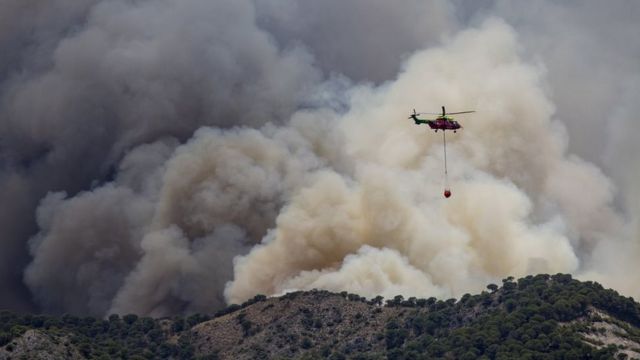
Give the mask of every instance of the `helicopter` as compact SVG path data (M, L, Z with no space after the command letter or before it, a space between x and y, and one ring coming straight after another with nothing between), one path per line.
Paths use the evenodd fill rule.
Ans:
M430 128L435 130L436 133L439 130L445 131L448 130L453 130L454 134L459 129L463 127L449 115L455 115L459 114L472 113L476 111L466 111L460 112L446 113L445 107L442 105L442 113L417 113L415 109L413 109L413 114L410 115L409 119L413 119L416 125L423 124L428 124ZM432 115L439 115L435 120L420 119L416 116L423 115L423 114Z
M429 127L435 131L442 130L443 134L444 160L445 185L444 194L445 198L449 198L452 194L449 186L447 165L446 146L446 130L451 130L455 133L463 127L449 115L472 113L476 111L467 111L450 113L446 113L445 107L442 105L442 113L417 113L415 109L408 119L413 119L416 125L425 124L429 125ZM418 116L424 114L437 115L437 118L433 120L423 119L419 119Z

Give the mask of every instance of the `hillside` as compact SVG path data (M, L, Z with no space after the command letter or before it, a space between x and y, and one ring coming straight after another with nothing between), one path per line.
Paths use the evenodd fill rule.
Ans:
M62 317L18 315L3 311L0 318L0 359L99 358L145 359L164 358L189 359L314 359L318 358L341 359L528 359L640 359L640 304L594 282L579 282L567 274L529 276L518 280L504 279L501 287L490 283L485 292L477 295L464 295L459 300L407 299L398 296L385 302L380 297L368 300L353 294L316 291L290 293L280 297L268 298L260 295L242 305L233 305L212 316L195 315L185 318L163 319L140 318L134 315L112 316L104 320L66 315Z

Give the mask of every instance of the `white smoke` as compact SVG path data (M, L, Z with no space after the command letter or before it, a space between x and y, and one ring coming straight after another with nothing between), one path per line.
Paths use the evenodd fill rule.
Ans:
M346 272L347 263L367 263L375 269L380 257L368 256L367 247L390 248L407 258L406 271L414 268L424 273L427 278L400 277L388 287L426 289L420 296L443 295L452 296L479 289L487 282L511 275L517 276L537 272L574 272L580 267L578 257L587 243L599 241L598 232L606 232L615 218L609 207L611 198L609 182L590 165L566 155L564 138L553 131L561 126L552 122L552 109L540 86L540 71L520 60L516 39L511 29L502 22L490 21L479 29L463 32L446 47L424 51L413 55L396 81L378 88L358 88L353 91L350 111L335 123L343 130L346 146L345 155L354 159L353 175L330 172L318 176L315 182L298 193L278 217L275 230L245 257L236 260L234 281L225 290L230 302L242 301L257 292L278 293L293 287L307 289L321 284L332 289L341 287L368 295L387 292L374 285L383 279L371 279L372 274L363 275L362 282L371 284L369 289L357 280L358 271ZM440 103L453 104L460 108L476 108L478 113L464 121L466 130L449 138L449 156L454 196L449 200L442 200L441 137L402 119L401 115L415 103L435 110ZM577 177L595 195L588 202L571 186ZM570 212L579 203L578 215Z

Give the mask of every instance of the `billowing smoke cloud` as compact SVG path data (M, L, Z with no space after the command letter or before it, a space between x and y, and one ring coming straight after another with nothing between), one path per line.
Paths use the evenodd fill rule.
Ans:
M434 294L459 295L465 291L479 290L485 283L509 274L519 276L534 272L573 272L579 269L579 259L615 229L618 219L609 206L612 200L611 187L608 181L594 166L566 154L565 140L556 130L562 127L551 120L552 108L541 89L539 70L526 64L520 59L512 30L501 22L492 21L478 29L462 33L448 46L415 54L395 82L376 89L362 88L354 91L351 110L336 125L343 129L346 143L345 155L356 158L353 175L325 174L297 194L278 217L276 229L246 256L236 260L234 281L226 288L226 295L231 302L242 301L256 292L277 293L294 288L308 289L319 285L333 289L352 289L369 296L387 292L377 284L391 277L389 290L412 289L423 297ZM422 102L432 109L443 103L478 109L479 113L467 121L464 133L450 137L449 146L455 197L446 201L439 199L442 183L440 137L420 131L397 116L411 104ZM374 271L386 262L371 254L370 247L394 249L387 254L396 261L384 271ZM424 277L410 276L411 270L422 272ZM581 190L575 187L576 178L581 182ZM432 84L420 91L422 84Z
M640 207L640 197L638 183L640 164L634 157L640 152L640 146L635 136L640 130L640 124L637 120L640 107L637 99L640 94L640 64L636 60L640 55L640 42L637 38L635 19L640 15L640 7L633 2L619 1L607 4L595 1L577 2L546 2L517 6L505 1L497 1L494 10L516 27L529 55L543 62L547 72L545 79L552 100L557 109L557 116L566 126L569 136L569 150L601 167L614 182L618 191L614 202L624 215L625 223L618 233L609 235L609 239L600 243L585 267L595 267L611 275L605 276L589 271L584 278L594 278L625 292L637 296L638 270L637 259L640 254Z
M568 59L544 50L526 25L528 13L501 3L488 5L508 20L484 20L484 6L459 12L444 2L411 2L402 8L354 0L347 3L183 1L58 2L60 6L3 4L9 14L42 14L27 25L13 21L17 16L1 17L0 27L15 36L0 36L0 49L12 55L0 60L0 125L2 129L2 199L13 206L0 212L2 255L1 287L11 295L1 300L13 308L26 296L19 290L20 276L43 311L98 314L133 312L158 316L194 312L209 312L229 302L240 302L258 293L276 294L296 289L322 288L355 292L365 295L459 296L502 278L540 272L572 272L639 296L629 272L638 273L635 261L640 254L636 201L616 198L616 186L595 166L570 152L603 164L576 145L574 120L565 118L566 98L548 89L577 89L555 77ZM626 196L639 197L634 182L639 174L618 165L638 147L623 125L629 122L637 81L630 79L625 86L630 92L617 112L610 133L602 143L611 165L603 167ZM407 109L437 110L443 103L451 110L477 109L478 113L461 120L466 129L447 138L453 198L442 199L442 138L406 120ZM566 34L579 33L588 10L576 15ZM378 23L391 17L391 27L383 31ZM466 20L478 25L456 33ZM543 3L539 11L552 11L555 5ZM47 15L60 13L57 22Z
M256 26L253 4L249 1L96 1L79 4L75 1L29 2L11 0L0 4L0 51L3 55L0 64L0 132L2 136L2 171L0 175L1 199L4 207L0 217L0 241L2 245L0 287L4 294L1 306L19 307L20 300L10 298L19 292L20 274L27 260L26 239L35 231L34 210L41 197L51 190L63 190L72 195L110 177L116 164L130 148L168 136L184 140L203 124L224 127L240 124L256 125L285 118L297 107L320 76L305 51L295 48L279 49L268 34Z

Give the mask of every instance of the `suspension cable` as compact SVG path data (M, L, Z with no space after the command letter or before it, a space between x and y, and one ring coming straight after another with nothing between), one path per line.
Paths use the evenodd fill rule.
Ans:
M446 131L443 130L443 137L444 155L444 159L445 179L445 185L448 190L449 185L448 180L447 160L446 147Z

